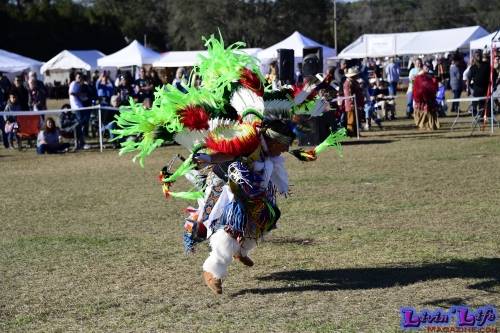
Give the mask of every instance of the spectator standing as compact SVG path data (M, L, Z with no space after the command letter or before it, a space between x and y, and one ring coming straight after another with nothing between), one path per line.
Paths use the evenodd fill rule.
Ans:
M31 70L28 74L28 84L31 80L32 81L36 82L36 88L43 92L43 96L47 97L47 93L46 88L44 84L41 80L38 79L36 72L32 71ZM44 101L43 101L44 103L46 102Z
M61 137L59 129L56 126L54 119L50 117L48 117L45 122L44 128L38 133L37 142L37 154L52 154L64 152L69 149L69 143L60 143Z
M396 96L398 83L399 82L400 72L399 66L394 60L394 58L390 58L388 64L385 69L386 78L389 83L389 92L391 96Z
M368 58L364 58L362 61L360 69L360 77L363 81L364 87L368 88L369 86L369 62ZM366 91L365 96L367 93Z
M18 127L15 116L6 116L6 118L1 117L2 119L2 131L5 137L4 145L6 149L7 148L14 149L14 143L13 143L17 133ZM9 112L22 111L21 107L18 101L18 98L14 91L11 90L9 94L8 100L4 110L5 112Z
M437 80L429 73L433 65L429 62L423 64L423 69L415 78L413 90L413 97L415 105L415 110L414 117L416 126L420 129L434 130L439 128L440 126L437 115L437 108L436 95L438 88Z
M454 57L451 64L449 72L450 72L450 86L453 93L453 98L455 99L460 98L462 91L462 74L459 65L459 59L456 57ZM459 102L453 102L452 105L451 112L458 112L459 104Z
M446 94L446 88L445 84L439 76L436 80L437 80L438 85L438 89L436 95L436 100L438 112L438 116L441 117L445 117L447 108L446 101L445 92Z
M82 94L81 89L83 82L83 77L82 73L76 73L75 80L70 83L69 88L69 97L71 109L75 110L76 119L78 123L76 130L77 140L76 149L83 149L85 145L85 138L83 134L83 127L85 123L88 118L88 110L77 110L84 107L81 98Z
M153 86L153 96L154 94L154 90L159 87L163 87L163 83L160 78L157 71L155 70L151 67L148 72L148 77Z
M101 75L98 70L95 70L92 75L91 80L91 85L94 87L96 87L97 80L101 77Z
M482 97L486 96L489 84L490 76L490 63L489 54L482 54L482 52L477 52L476 65L471 67L472 75L471 81L473 94L473 97ZM472 102L473 110L474 117L478 111L478 107L484 109L485 105L485 100L478 101Z
M110 105L110 101L111 97L112 96L114 91L114 87L113 83L109 77L109 73L107 71L103 71L99 78L96 81L95 85L97 93L97 95L100 104L109 105Z
M500 108L500 54L496 54L498 55L495 57L493 66L494 66L493 76L492 95L494 98L494 105L496 105L497 109Z
M126 106L131 105L129 101L132 96L133 99L134 95L134 90L132 84L132 77L129 71L125 72L120 76L119 83L116 88L116 92L119 97L120 102L120 106Z
M45 93L46 93L45 89L42 89L38 83L35 76L35 78L30 78L28 83L28 87L29 99L28 98L29 109L33 111L41 111L47 109L46 102L46 97Z
M6 105L9 98L9 93L11 86L11 84L9 80L5 75L4 77L4 73L0 71L0 110L4 110ZM5 120L3 116L0 116L0 130L2 133L2 140L5 148L9 148L8 140L7 136L5 132Z
M89 107L93 106L96 98L95 88L87 75L82 75L82 80L80 90L80 98L84 107ZM83 113L83 125L82 129L84 137L89 137L89 127L92 118L94 121L91 123L96 124L95 120L97 119L97 110L88 110Z
M20 109L23 111L28 111L29 109L29 95L28 91L24 85L23 79L22 75L17 75L14 80L14 84L11 88L11 92L13 92L17 97L18 104L20 105Z
M383 71L382 63L380 58L376 59L374 67L375 71L375 74L378 79L383 79L383 75L384 69Z
M8 95L11 87L11 84L9 80L5 75L4 77L4 73L0 71L0 109L3 110L6 104L8 99Z
M139 77L135 82L135 93L137 98L137 102L139 103L143 103L145 99L147 99L152 100L153 96L153 91L154 87L148 76L146 75L146 71L144 67L141 67L139 73Z
M441 56L437 58L436 72L436 76L438 80L441 80L438 82L442 82L446 87L447 73L445 62L445 59Z
M419 74L422 69L423 65L422 60L418 57L415 61L415 67L412 68L409 72L409 83L407 93L407 108L406 110L407 118L411 118L412 117L414 112L413 101L413 88L415 77Z
M268 72L265 77L267 84L271 85L273 91L279 90L280 86L279 79L279 72L278 65L277 61L273 61L269 64L269 68Z
M116 86L117 88L120 83L121 77L123 73L122 74L121 69L117 69L116 75L114 83L115 88Z
M340 62L340 63L339 67L336 68L334 74L334 80L336 84L340 87L343 87L345 80L346 80L345 71L347 71L347 65L346 61L342 59Z
M178 89L180 91L184 93L187 93L187 91L185 88L185 87L187 83L186 77L186 73L185 68L181 67L179 67L176 71L175 77L173 81L172 80L172 85Z
M349 68L345 75L346 79L343 86L344 96L355 96L356 102L356 106L353 99L348 99L344 100L345 110L347 121L347 134L352 137L357 136L358 126L357 121L360 117L360 113L359 110L362 110L364 106L364 95L357 81L357 78L359 74L357 67L352 67L354 68Z

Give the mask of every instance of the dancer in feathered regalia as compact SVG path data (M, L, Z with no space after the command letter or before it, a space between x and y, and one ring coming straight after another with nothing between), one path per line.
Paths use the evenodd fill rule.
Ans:
M318 97L317 90L327 84L328 80L299 89L292 87L278 91L271 91L265 84L256 59L240 51L244 44L240 42L225 48L222 39L212 37L204 41L209 52L192 71L202 79L202 86L195 88L189 84L184 93L169 84L156 91L152 110L145 110L142 106L131 102L130 110L123 110L117 118L119 129L115 131L119 139L133 135L141 138L137 141L130 140L123 143L121 153L138 151L137 157L142 166L146 156L163 143L163 139L157 136L160 131L166 131L173 135L175 141L188 149L191 153L174 172L171 163L163 169L160 175L165 196L198 201L198 208L188 208L189 215L184 224L184 243L186 252L193 252L197 243L209 239L211 251L203 266L203 280L214 293L222 293L222 280L226 275L229 264L235 259L248 266L254 266L248 254L262 237L275 227L281 213L277 206L276 198L278 194L286 196L288 192L288 178L282 153L288 152L296 136L302 130L292 121L295 114L307 114L312 117L321 115L325 108L325 101ZM339 143L345 136L345 130L330 135L323 143L311 150L297 149L289 152L302 161L314 161L319 153L331 146L340 147ZM193 183L194 188L189 191L177 192L172 191L173 184L182 175Z

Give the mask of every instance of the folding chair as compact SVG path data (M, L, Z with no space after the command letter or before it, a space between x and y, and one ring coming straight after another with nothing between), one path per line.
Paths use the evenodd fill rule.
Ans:
M16 116L17 122L19 127L16 136L17 134L18 147L20 151L22 148L22 140L24 139L28 140L28 144L32 147L32 140L35 140L35 146L36 144L36 140L39 132L40 126L40 116L36 115L31 116Z

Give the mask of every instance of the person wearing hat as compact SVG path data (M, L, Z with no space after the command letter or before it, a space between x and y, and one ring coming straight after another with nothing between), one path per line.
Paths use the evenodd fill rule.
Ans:
M358 67L350 67L345 74L346 79L343 86L344 96L346 97L351 96L355 96L356 104L355 104L353 99L344 99L344 105L347 121L346 130L347 128L347 134L352 137L357 136L357 131L358 131L356 119L359 119L360 112L357 108L362 108L364 105L364 95L357 81L357 77L359 74Z
M435 130L439 128L440 126L438 119L438 106L436 100L436 95L438 88L437 80L429 73L433 65L428 61L426 61L421 72L415 78L413 89L413 97L415 110L414 117L416 126L420 129Z

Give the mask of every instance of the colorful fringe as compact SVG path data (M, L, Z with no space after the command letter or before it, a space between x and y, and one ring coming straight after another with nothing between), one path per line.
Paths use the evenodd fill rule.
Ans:
M342 147L340 143L347 138L347 133L345 128L343 128L333 133L333 132L321 143L313 149L311 150L298 149L290 151L291 154L295 156L299 160L307 162L314 161L317 159L317 155L321 153L330 147L335 147L340 157L343 157L342 151Z

